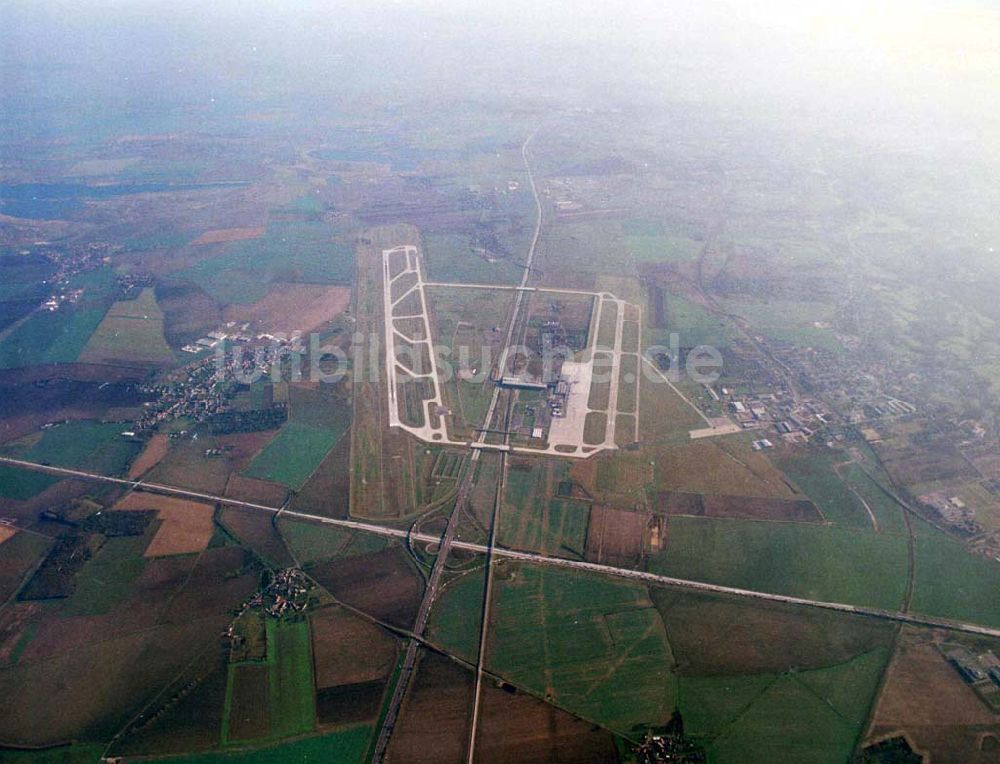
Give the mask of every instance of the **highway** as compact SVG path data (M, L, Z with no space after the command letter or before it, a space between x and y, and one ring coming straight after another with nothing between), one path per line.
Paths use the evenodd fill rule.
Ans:
M501 390L500 386L495 386L477 442L469 445L472 449L470 461L461 480L453 509L440 542L439 550L426 585L423 598L412 629L416 638L409 640L397 681L380 729L373 756L373 763L380 764L385 760L387 749L415 668L420 645L429 615L436 598L461 515L468 503L469 496L474 486L477 467L497 408ZM527 153L527 148L535 133L531 133L522 145L521 152L537 211L536 222L521 281L521 288L527 285L541 229L541 205ZM506 335L496 367L503 373L525 291L519 290L515 292L514 303L508 324ZM477 696L482 673L480 664L477 674Z
M444 534L441 538L424 534L409 534L405 531L398 531L404 536L419 541L440 542L439 550L426 585L423 598L412 628L415 638L409 640L394 690L380 729L373 757L373 762L383 762L407 690L414 671L421 642L430 612L435 601L446 565L448 553L455 542L454 538L462 508L466 505L473 486L476 467L481 451L473 451L469 465L459 487L454 506Z
M507 549L503 547L453 540L451 546L457 549L482 554L492 553L495 557L534 564L561 567L645 582L652 585L673 587L737 597L834 611L923 627L938 628L1000 639L1000 629L967 622L954 621L889 610L796 597L661 575L649 572ZM411 533L406 530L357 521L339 519L299 512L280 507L272 507L164 485L124 479L4 457L0 457L0 464L43 472L60 477L123 485L133 489L200 500L276 514L292 519L321 523L398 539L409 539L421 543L438 543L441 537L429 534Z
M495 542L504 492L507 466L507 453L502 451L485 561L485 586L483 610L480 627L480 641L477 660L473 707L467 751L467 763L471 764L474 760L488 632L491 603ZM542 206L526 149L536 133L532 132L522 146L521 151L536 209L536 221L519 288L515 293L515 299L504 343L497 366L497 376L502 377L506 372L507 359L518 321L518 317L527 287L542 226ZM484 439L493 420L502 389L497 385L493 390L490 406L486 415L480 439ZM510 401L508 400L507 415L501 429L505 432L503 444L507 445L510 410Z

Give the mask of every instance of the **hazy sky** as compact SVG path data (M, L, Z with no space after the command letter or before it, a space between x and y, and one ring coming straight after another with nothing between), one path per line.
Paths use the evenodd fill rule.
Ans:
M787 0L776 2L546 2L539 0L364 2L189 0L22 0L0 3L0 84L4 93L4 111L11 109L10 96L43 99L52 81L83 99L136 91L139 97L152 97L157 82L170 97L197 99L222 82L249 90L304 91L361 85L422 86L458 94L467 79L472 88L510 92L543 87L553 92L605 94L610 87L644 98L714 99L718 103L794 112L805 109L843 120L913 119L945 129L954 124L994 136L1000 108L1000 5L965 2L802 2Z

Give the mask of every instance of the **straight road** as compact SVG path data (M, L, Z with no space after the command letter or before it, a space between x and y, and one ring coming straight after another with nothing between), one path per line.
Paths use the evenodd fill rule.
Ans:
M474 760L489 623L491 604L495 542L505 487L507 466L507 452L502 452L485 562L485 589L479 649L477 659L475 688L469 742L467 748L467 763L471 764ZM526 291L542 226L542 207L527 152L528 146L534 136L534 131L522 145L521 151L536 209L536 221L519 288L515 293L515 300L504 343L497 368L497 374L500 378L505 374L508 356L517 326L519 314ZM494 388L481 437L485 439L486 429L491 425L502 390L497 384ZM509 439L508 432L512 398L508 398L506 415L501 428L504 432L503 443L507 446Z
M433 605L436 599L461 514L465 509L475 482L475 476L482 449L473 447L469 464L459 486L454 506L444 534L440 540L439 548L413 628L416 637L422 637ZM411 639L408 643L399 675L377 739L373 759L374 764L381 764L385 759L390 739L415 668L420 645L419 639ZM521 282L521 288L527 285L541 229L541 204L526 150L534 136L534 132L522 143L521 152L537 212L536 223ZM515 299L498 362L499 375L505 367L523 298L524 291L515 292ZM485 444L491 424L495 416L501 389L496 385L476 444ZM422 279L418 264L418 279ZM481 679L481 669L477 674Z
M454 538L461 510L465 507L474 484L474 477L481 451L472 452L471 459L456 496L455 505L442 538L420 534L411 534L412 539L440 542L439 550L426 585L425 592L412 628L415 638L409 640L398 678L377 739L373 760L377 764L383 761L411 678L416 667L416 661L428 618L437 595L449 552L454 543Z
M967 622L954 621L895 611L783 595L715 584L583 561L558 558L536 553L516 551L496 546L453 540L452 546L457 549L482 554L491 552L494 556L527 563L560 567L648 582L653 585L674 587L738 597L835 611L923 627L938 628L1000 639L1000 629ZM137 490L205 501L281 515L291 519L321 523L398 539L409 539L421 543L438 543L441 537L429 534L410 533L406 530L357 521L344 520L236 500L230 498L158 484L135 481L4 457L0 457L0 464L43 472L57 476L121 485Z

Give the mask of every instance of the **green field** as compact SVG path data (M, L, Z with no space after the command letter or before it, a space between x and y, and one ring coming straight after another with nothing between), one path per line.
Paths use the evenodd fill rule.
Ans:
M523 272L517 264L524 259L521 253L490 262L470 247L470 237L465 234L445 234L428 234L423 237L423 244L427 271L425 275L429 280L453 283L465 283L511 285L519 283Z
M913 525L916 538L916 578L913 599L911 605L914 611L930 615L1000 627L1000 563L970 553L960 544L919 520L913 520Z
M558 556L582 558L585 550L590 506L578 501L558 499L546 500L531 493L534 488L530 483L526 488L524 480L517 480L523 473L511 473L511 482L515 482L516 489L510 511L505 512L498 530L498 541L501 545L513 548L544 552Z
M283 484L294 490L301 487L318 466L326 454L338 441L338 434L330 430L289 421L280 429L278 433L254 459L244 472L247 476L269 480Z
M50 548L53 542L47 537L32 533L19 532L0 545L0 601L5 601L19 590L27 574Z
M287 204L278 209L277 212L287 214L299 214L309 216L314 216L318 215L324 211L326 207L322 200L313 195L307 194L296 198Z
M164 337L164 314L157 303L153 288L146 288L136 299L114 302L80 354L81 361L94 362L115 362L139 364L168 364L174 362L174 356Z
M866 501L876 518L880 531L886 533L904 534L907 532L902 507L882 490L876 482L857 464L852 464L844 467L842 473L847 484L851 488Z
M459 656L470 662L477 661L479 652L481 616L483 608L485 580L485 569L481 566L447 585L435 604L428 623L428 637L430 641Z
M626 244L630 255L637 263L651 263L688 260L697 256L704 244L682 236L658 234L654 235L630 235L626 237Z
M196 283L221 303L253 303L266 295L271 283L282 282L331 284L349 284L355 267L352 238L345 233L323 222L281 222L268 225L266 233L258 239L222 245L220 254L203 260L178 274Z
M706 747L711 762L741 764L748 762L844 762L849 758L857 739L862 732L882 672L888 657L888 650L882 648L857 656L844 664L816 670L770 675L680 678L679 683L679 706L684 719L686 733Z
M312 671L311 639L309 625L306 620L292 621L279 621L267 619L267 632L269 675L269 688L268 699L270 707L271 733L276 737L283 737L312 731L315 725L315 694Z
M305 564L323 559L352 557L382 550L389 544L389 539L371 533L357 532L330 525L296 521L283 518L279 520L279 529L298 562Z
M70 279L70 288L85 290L76 304L63 306L54 311L40 310L33 313L0 342L0 368L11 368L40 364L68 363L75 362L104 316L112 300L115 274L109 267L76 275Z
M349 727L329 734L301 739L282 744L245 750L203 753L160 759L171 764L245 764L318 764L363 762L372 730L367 724Z
M682 297L668 293L664 295L666 325L664 329L649 328L645 345L657 344L669 346L669 334L675 332L679 334L680 347L692 347L703 344L723 347L729 344L733 332L729 327L701 306Z
M314 389L292 385L288 387L289 405L289 421L317 428L323 428L332 432L338 442L350 425L352 413L350 402L322 388Z
M833 467L839 455L822 455L810 454L781 460L778 465L819 508L827 520L837 525L871 531L873 527L865 507L838 476Z
M3 255L0 259L0 304L20 298L41 297L46 293L42 285L55 271L55 266L45 258L37 256ZM0 329L7 325L7 316L0 312Z
M682 679L680 683L681 707L688 733L706 744L711 760L721 762L761 761L837 762L846 760L862 730L886 657L886 650L874 650L839 666L797 673L740 677Z
M230 717L234 703L235 674L237 670L248 667L256 671L263 665L267 673L260 675L259 681L266 681L266 709L267 729L261 731L261 740L278 739L311 732L315 727L315 692L312 671L311 635L307 620L286 621L267 618L265 622L267 651L267 657L263 664L250 662L230 664L222 734L223 744L230 743Z
M898 609L903 599L907 572L906 538L820 525L677 517L671 519L667 533L667 550L650 558L650 570L666 575L755 590L821 600L894 609Z
M106 746L102 743L95 744L75 743L42 751L20 750L4 750L0 758L4 763L15 764L93 764L100 762Z
M10 499L19 500L26 500L32 498L56 483L59 479L43 473L13 467L0 463L0 496Z
M611 220L590 220L585 221L559 222L543 228L537 252L537 264L547 284L563 286L574 286L566 282L570 274L578 278L585 274L595 278L598 274L613 274L626 277L635 275L634 264L628 255L625 241L618 222Z
M676 684L671 669L673 661L663 624L644 587L588 574L508 563L497 569L487 664L491 670L540 696L551 695L554 702L572 712L622 733L637 725L665 723L676 705Z
M817 302L775 299L755 300L739 298L723 300L726 309L736 315L742 316L760 333L774 340L789 342L796 345L820 348L836 353L843 350L834 331L826 326L833 318L834 309L832 304Z
M159 526L159 522L151 522L142 536L108 538L98 552L83 567L75 578L73 594L65 601L66 613L73 615L102 615L110 613L133 590L133 585L141 575L147 564L144 552Z
M57 425L45 430L37 443L23 440L4 446L0 451L2 455L60 467L73 468L114 476L123 474L140 448L139 444L122 437L122 424L74 421ZM59 480L51 476L0 465L0 495L16 499L28 499Z

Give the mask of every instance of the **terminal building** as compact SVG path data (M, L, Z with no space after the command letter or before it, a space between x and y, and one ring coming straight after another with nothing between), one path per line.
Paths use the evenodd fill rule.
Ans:
M499 385L504 388L548 393L548 405L551 416L559 418L566 416L567 403L571 392L571 382L564 376L559 376L546 383L536 379L530 379L515 375L508 375L500 378Z

